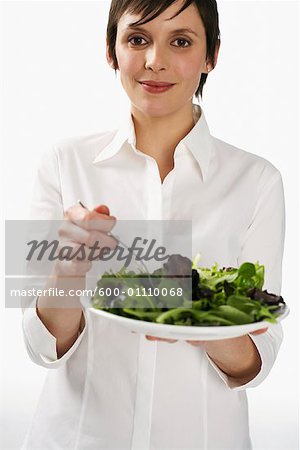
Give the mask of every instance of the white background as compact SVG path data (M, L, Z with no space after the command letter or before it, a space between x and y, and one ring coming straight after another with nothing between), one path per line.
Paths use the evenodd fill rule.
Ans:
M299 118L298 103L299 23L297 1L241 1L219 1L220 23L222 42L218 65L210 75L204 90L203 106L212 134L243 149L260 155L271 161L282 173L285 187L287 222L282 294L291 308L291 315L284 321L285 338L275 365L269 377L258 387L248 391L251 433L255 449L266 450L276 449L293 450L298 448L298 334L299 268L297 251L299 222L298 209L298 124ZM116 127L128 104L113 71L106 65L104 48L108 1L8 1L1 3L3 20L3 114L4 136L3 143L4 214L7 219L27 218L32 187L39 159L45 150L61 138L89 134ZM2 355L1 404L2 441L0 449L19 449L35 408L44 379L46 369L34 365L27 356L22 339L20 310L3 309L3 297L0 321Z

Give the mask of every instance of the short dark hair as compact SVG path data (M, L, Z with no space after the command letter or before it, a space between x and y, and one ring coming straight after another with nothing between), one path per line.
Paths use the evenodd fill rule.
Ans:
M177 0L112 0L109 15L107 30L107 39L109 52L114 64L115 70L119 69L115 49L118 23L122 15L126 12L133 14L141 14L141 19L131 25L141 25L149 22L157 17ZM198 10L205 28L207 45L207 58L214 67L214 58L216 50L219 44L220 34L218 12L216 0L185 0L185 3L173 17L177 16L189 6L194 3ZM198 98L199 94L202 98L203 87L207 78L207 74L202 73L199 85L195 94Z

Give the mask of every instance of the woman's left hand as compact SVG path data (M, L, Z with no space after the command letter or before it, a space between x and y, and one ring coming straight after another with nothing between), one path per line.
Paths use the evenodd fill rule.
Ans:
M146 335L145 338L151 341L164 341L170 343L174 343L178 341L175 339L169 339L156 337L154 336ZM202 340L186 340L187 343L194 346L200 346L207 342L208 341ZM250 333L249 334L253 335L257 335L265 333L268 329L269 328L263 328Z

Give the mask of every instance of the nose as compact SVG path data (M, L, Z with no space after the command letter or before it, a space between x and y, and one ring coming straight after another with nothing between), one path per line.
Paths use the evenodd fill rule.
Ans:
M147 70L151 70L154 72L158 72L162 70L166 70L168 66L167 57L164 51L156 46L151 46L153 47L149 48L146 54L146 58L145 67Z

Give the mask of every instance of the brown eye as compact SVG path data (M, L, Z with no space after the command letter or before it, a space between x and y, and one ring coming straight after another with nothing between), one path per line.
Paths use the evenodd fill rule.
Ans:
M182 38L179 38L175 40L172 45L176 46L177 47L185 48L190 46L191 44L191 42L186 39Z
M138 46L145 45L147 42L143 37L139 36L135 36L130 38L129 37L128 42L133 46Z

